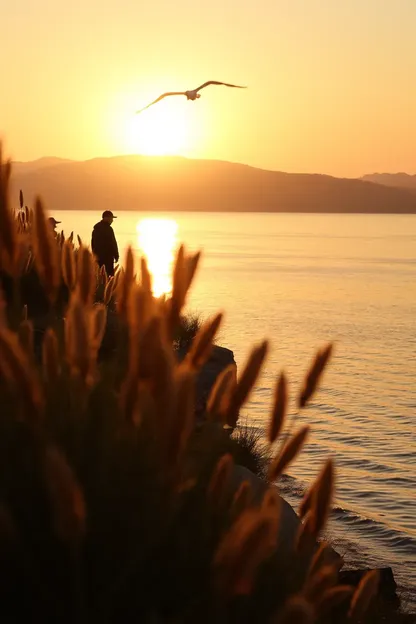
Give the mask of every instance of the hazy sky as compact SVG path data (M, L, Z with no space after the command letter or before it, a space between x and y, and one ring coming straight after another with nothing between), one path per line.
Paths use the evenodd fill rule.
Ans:
M177 152L184 155L238 161L272 169L354 176L376 171L416 171L416 0L131 0L0 0L2 50L1 61L0 134L6 141L6 149L14 159L25 160L51 155L80 159L114 154ZM136 118L133 112L163 91L192 88L209 78L249 85L246 91L211 86L196 103L172 98Z

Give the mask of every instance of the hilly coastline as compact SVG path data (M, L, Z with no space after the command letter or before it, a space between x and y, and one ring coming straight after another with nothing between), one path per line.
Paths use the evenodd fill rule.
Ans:
M337 178L325 175L287 173L260 169L246 165L222 161L190 159L179 157L118 156L81 161L47 158L25 163L14 162L12 178L12 193L17 199L19 190L23 189L26 200L31 202L38 193L45 201L50 210L89 209L100 211L107 209L166 211L238 212L361 213L393 213L416 214L416 194L408 189L387 186L363 179Z
M361 178L362 180L376 183L384 186L407 189L411 190L416 192L416 175L413 175L405 173L375 173L366 175Z

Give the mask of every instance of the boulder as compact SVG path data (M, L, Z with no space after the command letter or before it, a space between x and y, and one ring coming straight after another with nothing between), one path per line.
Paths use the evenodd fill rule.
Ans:
M293 508L279 495L281 505L278 541L279 547L283 547L286 549L288 545L293 544L297 532L301 522ZM261 479L249 470L243 466L235 465L231 477L230 486L233 492L237 491L242 482L249 481L253 495L253 503L260 504L266 492L271 486L265 481Z
M199 420L203 419L206 409L207 401L217 378L227 367L231 365L235 367L235 373L237 376L237 368L233 352L225 347L214 345L210 357L201 370L198 376L196 392L196 416ZM186 355L186 349L178 351L178 358L180 362Z
M383 599L393 603L397 603L398 605L399 600L396 592L397 586L391 567L386 567L384 568L379 568L380 577L379 590L379 594ZM351 585L356 586L358 585L363 577L371 569L356 569L354 570L342 570L340 573L340 582Z
M285 499L281 497L276 486L270 484L266 481L260 478L243 466L235 465L231 478L230 486L233 492L237 491L242 482L248 481L252 489L255 504L260 504L266 492L269 488L275 488L281 501L280 518L277 541L279 552L283 554L289 554L293 551L296 535L302 522L293 508ZM331 546L327 545L326 550L326 558L328 562L337 561L340 557Z
M372 603L367 614L367 621L371 624L375 623L378 624L416 624L416 614L406 613L401 610L401 603L400 598L397 593L397 585L394 576L393 571L391 567L378 568L380 576L380 581L376 598ZM356 587L367 572L374 568L364 569L351 569L342 570L339 574L339 582L343 584L348 584Z

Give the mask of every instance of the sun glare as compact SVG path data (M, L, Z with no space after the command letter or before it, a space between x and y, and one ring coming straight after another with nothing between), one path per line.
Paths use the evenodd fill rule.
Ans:
M146 218L138 222L137 227L137 245L140 252L146 258L153 282L153 294L158 297L164 294L170 294L172 287L172 280L171 276L175 251L177 244L177 234L178 226L175 220L166 218Z
M161 155L178 154L187 150L190 146L190 136L189 111L185 101L175 101L171 98L169 102L161 102L137 115L133 116L127 130L127 141L131 150L146 155Z

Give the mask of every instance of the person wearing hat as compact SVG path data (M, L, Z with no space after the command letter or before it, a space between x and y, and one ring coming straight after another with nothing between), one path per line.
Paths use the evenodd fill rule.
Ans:
M56 220L55 218L51 217L48 218L48 223L49 223L55 235L56 235L56 226L62 222Z
M94 226L92 234L91 247L100 268L104 266L108 276L114 275L114 262L118 262L119 258L119 254L118 247L114 232L111 226L115 217L111 211L107 210L102 213L102 220Z

